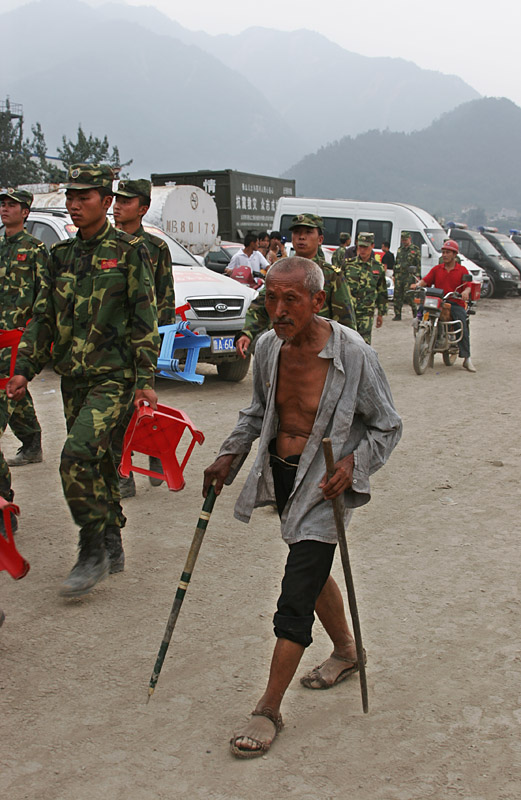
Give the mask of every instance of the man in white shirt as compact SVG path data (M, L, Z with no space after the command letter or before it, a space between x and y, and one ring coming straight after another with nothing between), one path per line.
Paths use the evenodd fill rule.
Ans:
M244 242L243 249L233 256L225 270L225 274L230 275L234 268L240 266L250 266L253 276L260 277L266 270L269 265L268 262L258 250L259 241L256 234L251 233L246 235Z

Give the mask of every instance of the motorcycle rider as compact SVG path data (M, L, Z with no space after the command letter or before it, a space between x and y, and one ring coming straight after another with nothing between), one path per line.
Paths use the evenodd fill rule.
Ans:
M470 298L471 288L469 282L464 281L464 276L468 274L466 268L462 266L456 258L459 251L459 247L456 241L449 239L442 244L442 262L431 269L425 277L410 287L415 289L427 286L432 286L443 291L444 295L450 292L459 291L462 285L461 298L451 297L448 301L451 306L451 319L461 321L463 328L463 336L459 343L459 356L463 358L463 367L470 372L477 372L470 358L470 340L466 309L466 303Z

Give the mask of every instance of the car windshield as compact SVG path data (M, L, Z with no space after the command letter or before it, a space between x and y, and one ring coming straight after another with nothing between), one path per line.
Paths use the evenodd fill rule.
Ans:
M472 233L472 236L477 244L485 255L486 255L498 258L500 255L494 246L487 240L485 236L479 233Z
M184 266L189 267L200 266L199 262L195 259L193 255L175 240L160 229L153 226L145 225L145 230L152 234L157 236L165 241L169 248L173 264L176 266Z
M506 254L511 257L521 258L521 249L516 243L511 240L506 236L498 237L498 242L501 246Z
M433 246L436 251L441 252L442 246L447 237L446 233L443 229L440 228L436 229L425 229L425 234Z
M231 258L243 248L239 245L225 245L221 247L229 257Z

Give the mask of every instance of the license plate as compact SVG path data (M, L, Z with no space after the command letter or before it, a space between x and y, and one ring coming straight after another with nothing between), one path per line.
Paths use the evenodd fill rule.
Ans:
M234 342L234 336L224 336L220 337L212 337L211 346L211 350L213 353L230 352L235 352L236 350Z

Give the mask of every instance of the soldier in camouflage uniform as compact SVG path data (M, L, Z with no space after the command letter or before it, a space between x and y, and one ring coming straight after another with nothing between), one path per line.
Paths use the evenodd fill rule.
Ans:
M323 221L320 216L306 213L294 216L290 228L292 235L292 245L297 256L313 260L321 267L325 279L324 290L326 294L326 302L321 310L320 315L334 320L354 330L357 329L354 305L347 282L340 268L329 264L318 256L318 249L323 240ZM246 315L245 327L237 339L236 345L238 354L245 358L247 349L256 336L268 329L271 325L264 304L264 288L251 304Z
M156 408L157 398L153 386L159 342L152 268L149 255L141 239L116 230L107 222L106 215L112 201L112 169L107 165L78 164L70 168L66 194L66 207L79 231L75 238L60 242L52 247L48 275L34 305L32 318L21 340L14 376L7 386L7 394L15 400L23 394L28 383L51 358L55 370L61 377L61 387L68 435L61 455L60 471L64 493L75 523L80 527L79 558L59 592L64 598L84 595L110 571L120 571L124 560L120 533L125 521L119 500L118 479L110 447L112 433L127 410L132 396L135 403L145 400Z
M402 231L401 236L401 245L398 249L395 262L393 274L394 278L394 299L393 297L394 315L393 320L401 320L401 313L405 297L405 293L414 280L414 276L409 272L409 266L416 266L419 275L421 268L421 254L419 248L411 243L412 240L410 231ZM405 300L410 306L414 317L417 311L412 295L409 295L409 299Z
M127 233L142 237L150 254L154 273L159 326L175 324L175 297L171 255L168 246L164 240L148 232L143 228L142 219L150 207L152 183L144 178L136 180L120 180L116 191L113 212L116 226ZM134 410L131 402L128 413L116 430L113 439L113 454L117 466L121 462L124 436ZM128 478L119 477L119 486L122 499L135 496L137 490L132 472ZM150 456L149 461L150 469L156 472L162 472L161 460ZM150 476L149 481L154 486L160 485L162 480Z
M0 278L2 286L0 297L0 329L7 330L24 327L32 314L32 308L42 281L42 276L47 269L48 255L44 244L23 230L34 196L28 191L9 188L6 192L0 193L0 216L5 227L5 233L0 240ZM27 392L19 406L7 398L5 391L0 391L0 437L8 423L22 443L15 457L6 461L0 450L0 496L8 500L13 500L9 467L42 461L41 438L41 428L37 419L31 395ZM0 350L0 377L9 376L11 349ZM12 517L12 527L17 528L17 517ZM3 518L0 516L0 531L3 527Z
M357 257L347 261L344 267L344 271L355 305L357 325L357 330L367 343L371 345L371 338L375 307L377 309L376 328L382 327L383 317L387 312L387 288L385 276L385 268L373 257L374 233L360 232L357 238Z
M333 254L332 259L332 264L337 267L343 268L346 257L346 251L350 244L351 240L351 235L342 231L339 236L340 245Z

